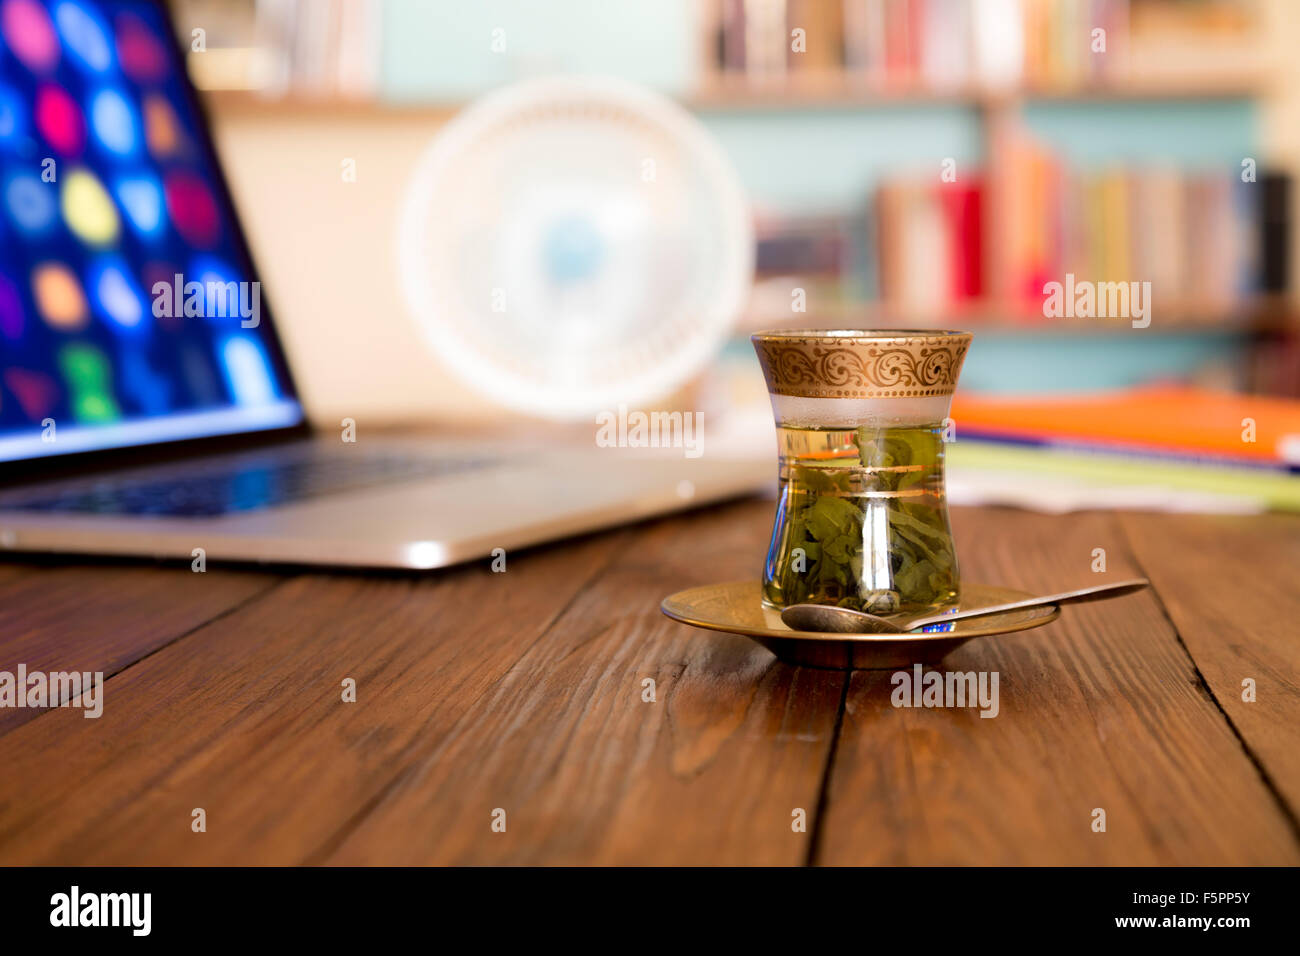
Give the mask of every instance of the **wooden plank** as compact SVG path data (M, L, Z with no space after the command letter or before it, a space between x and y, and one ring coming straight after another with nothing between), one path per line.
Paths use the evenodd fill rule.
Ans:
M798 863L812 855L821 863L1295 863L1300 857L1292 821L1207 693L1234 676L1235 660L1213 664L1215 625L1186 641L1203 667L1199 674L1152 594L1070 609L1048 629L968 644L947 661L949 669L999 671L1000 714L988 721L969 710L895 710L888 674L858 674L848 686L842 734L832 753L843 675L786 667L742 638L705 634L662 619L656 606L666 590L756 573L770 522L771 502L750 502L517 555L502 576L479 567L428 577L310 575L294 579L148 656L109 680L103 719L92 721L71 710L51 711L0 738L0 863L293 863L297 862ZM1169 588L1166 604L1175 621L1202 608L1195 587L1223 579L1219 565L1179 560L1215 539L1215 527L1180 518L1128 521L1101 514L1054 519L1011 510L959 510L955 516L965 575L1035 590L1104 578L1089 571L1093 548L1106 548L1110 578L1145 570ZM51 652L84 627L88 651L160 625L209 600L220 578L149 568L17 569L0 565L0 616L26 607L22 628L4 627L0 639L38 632ZM1290 710L1234 713L1222 702L1268 771L1287 780L1286 734L1255 744L1289 719ZM1260 668L1262 690L1293 695L1291 657L1270 662L1262 618L1252 618L1239 658ZM1291 545L1251 534L1243 544L1274 568L1295 567ZM1226 579L1281 603L1281 575L1266 583ZM358 703L339 700L344 676L358 679ZM1107 809L1108 833L1092 833L1092 807ZM190 831L194 807L208 811L208 833ZM810 835L790 828L794 809L806 810ZM506 809L507 831L493 833L491 814ZM646 676L657 682L655 703L640 697ZM66 569L51 589L38 579ZM1132 537L1145 566L1127 552ZM1184 574L1186 593L1168 582Z
M216 569L200 573L185 569L135 565L72 565L50 562L33 565L0 565L0 669L14 674L21 663L30 671L104 672L105 679L191 630L272 588L282 580L270 574ZM46 713L42 709L0 708L0 736Z
M859 672L851 683L818 837L816 861L831 864L1210 864L1297 863L1300 851L1290 823L1200 681L1152 592L1120 600L1066 608L1060 620L1036 631L971 642L945 660L944 670L999 672L999 716L985 720L973 709L907 709L891 706L893 686L889 672ZM963 576L1039 592L1138 572L1114 516L1099 514L1052 517L1005 509L957 509L954 518ZM1089 572L1094 548L1105 548L1109 571L1104 575ZM1106 833L1092 831L1094 807L1106 810Z
M1218 706L1223 709L1272 784L1288 803L1293 821L1300 816L1300 515L1278 514L1245 517L1134 514L1120 518L1131 547L1154 582L1164 606ZM1242 700L1247 677L1255 682L1255 702Z
M444 733L530 646L563 608L629 539L626 531L540 551L508 556L506 574L492 574L485 564L455 572L421 576L304 575L287 582L263 599L179 640L108 681L103 717L90 721L68 710L53 711L0 739L0 864L301 863L362 815L404 765L407 751ZM357 703L342 702L342 681L349 676L357 682ZM191 832L193 809L206 811L207 832Z
M327 860L340 863L799 864L805 859L844 678L840 673L787 667L745 638L698 631L664 619L657 607L666 590L757 574L771 522L772 502L753 502L656 524L646 531L489 692L470 706L447 733L428 737L410 768ZM641 699L645 678L657 681L656 703ZM505 810L506 832L492 832L493 811ZM794 831L795 810L806 812L807 832Z

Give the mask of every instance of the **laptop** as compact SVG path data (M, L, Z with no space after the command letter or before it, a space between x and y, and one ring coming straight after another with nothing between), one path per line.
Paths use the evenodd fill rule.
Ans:
M385 437L355 424L321 433L310 426L202 114L162 3L79 0L6 6L0 54L0 551L385 568L434 568L742 494L771 481L751 460L597 447L595 425L575 443L539 429L495 443L461 437Z

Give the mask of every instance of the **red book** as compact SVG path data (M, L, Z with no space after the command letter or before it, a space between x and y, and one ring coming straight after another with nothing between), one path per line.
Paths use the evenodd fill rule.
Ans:
M940 196L948 226L951 260L950 276L952 284L950 298L956 303L981 297L983 272L981 235L982 225L982 185L977 182L946 184L940 187Z
M884 0L885 34L885 66L886 82L891 85L903 85L912 81L911 65L913 58L910 45L910 14L908 0Z
M926 0L907 0L906 22L907 26L907 49L908 65L907 82L916 83L921 73L922 53L922 45L924 41L926 17L925 6Z

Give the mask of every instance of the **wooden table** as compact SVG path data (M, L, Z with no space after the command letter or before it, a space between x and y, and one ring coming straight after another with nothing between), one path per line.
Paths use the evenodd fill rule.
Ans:
M421 576L273 572L56 562L0 564L0 670L102 670L107 676L103 717L87 720L79 709L0 711L0 863L139 864L218 863L1244 864L1300 862L1300 515L1239 518L1098 513L1052 517L1005 509L955 509L954 521L965 577L1039 591L1144 573L1155 589L1115 602L1070 608L1044 629L969 643L947 658L945 669L999 672L1000 714L983 720L975 709L895 709L889 672L845 673L788 667L746 639L697 631L662 617L659 600L678 588L756 574L770 524L771 501L746 501L508 556L505 574L480 565ZM1106 549L1107 573L1092 572L1096 548ZM356 680L357 702L342 701L345 678ZM192 830L195 808L205 810L206 833ZM1106 832L1094 832L1095 808L1105 809ZM1257 700L1243 701L1244 679L1255 681ZM646 678L655 680L655 701L643 700Z

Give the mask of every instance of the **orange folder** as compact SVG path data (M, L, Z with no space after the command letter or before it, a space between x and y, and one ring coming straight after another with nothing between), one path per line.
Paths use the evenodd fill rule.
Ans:
M957 393L952 411L959 440L965 428L970 436L1021 441L1090 446L1101 450L1150 451L1162 454L1235 459L1263 464L1300 464L1300 400L1212 391L1181 385L1159 385L1085 396L987 396Z

